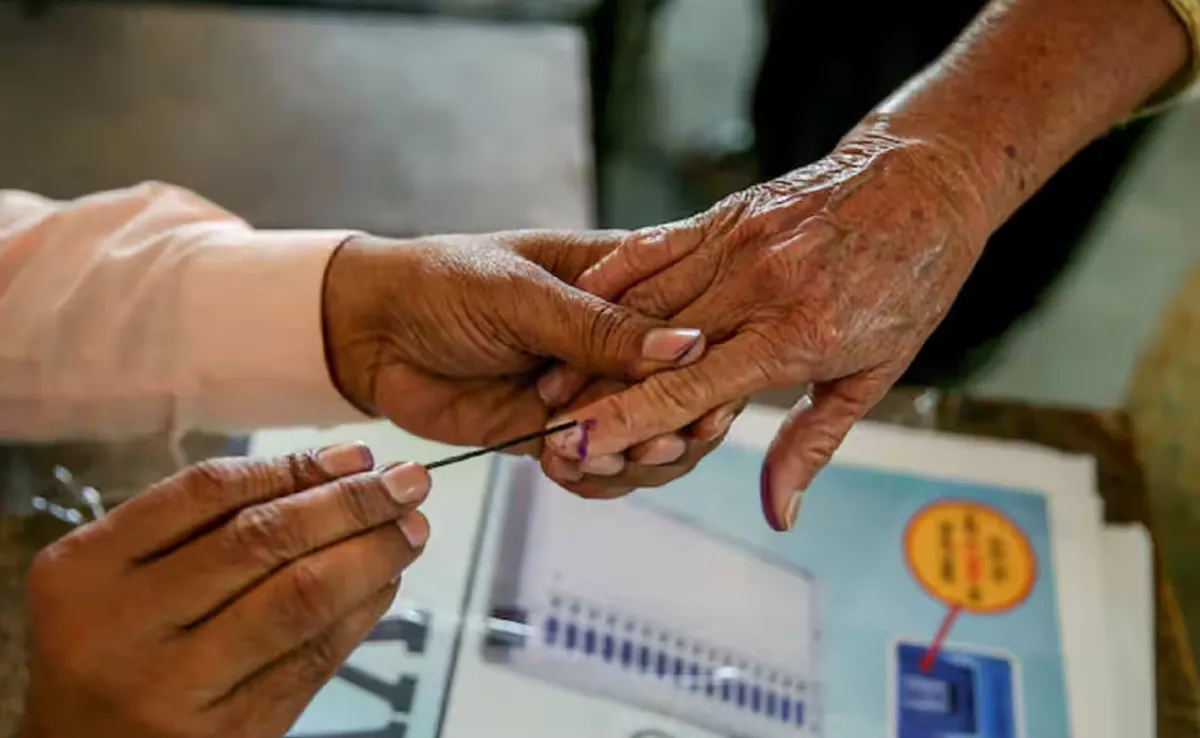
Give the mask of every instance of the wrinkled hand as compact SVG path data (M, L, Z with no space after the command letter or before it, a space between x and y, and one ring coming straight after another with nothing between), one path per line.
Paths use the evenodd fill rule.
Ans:
M720 445L736 417L747 404L746 400L736 400L708 413L702 418L677 432L665 433L633 446L624 453L588 453L586 460L561 456L548 443L540 455L544 472L561 486L579 495L590 498L613 498L622 496L636 489L662 486L690 472L709 453ZM612 380L598 379L592 381L563 411L562 418L603 398L626 389L628 384ZM558 414L551 424L560 422Z
M246 738L279 738L388 608L396 593L401 573L421 553L429 534L428 522L416 508L429 492L429 477L423 468L407 463L374 473L370 453L362 446L350 445L270 460L222 459L196 465L150 488L101 520L74 531L39 554L28 581L31 622L30 681L21 738L160 738L237 735Z
M331 372L337 385L352 403L427 438L460 445L486 445L537 430L549 420L549 410L537 393L536 378L555 360L604 376L637 379L663 367L687 365L703 354L705 343L699 331L644 317L570 285L612 250L616 242L605 234L580 234L557 231L531 231L397 241L362 236L343 246L330 261L324 292L324 321ZM536 442L515 452L537 452L541 445Z
M609 257L580 276L577 285L646 314L702 329L710 346L701 361L685 368L660 372L634 387L586 405L571 404L571 417L594 419L589 454L610 455L687 426L717 407L729 407L757 391L779 386L812 384L811 392L793 409L769 449L761 478L762 504L769 523L778 530L793 526L805 490L856 421L883 397L948 310L981 251L987 235L986 214L978 196L978 174L968 158L949 142L896 137L878 129L861 129L847 137L830 156L789 176L740 192L691 220L627 235ZM557 368L542 383L555 389L554 404L568 404L587 380L577 369ZM573 449L550 439L547 452L572 462L577 456ZM560 469L565 462L545 458L547 470Z

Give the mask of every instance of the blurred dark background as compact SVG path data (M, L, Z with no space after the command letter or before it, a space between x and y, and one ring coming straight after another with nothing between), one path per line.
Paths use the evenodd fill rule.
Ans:
M78 0L21 0L0 6L0 184L64 197L153 177L188 186L263 226L348 226L395 234L534 226L639 226L687 215L760 178L776 175L820 157L869 107L935 56L982 5L982 0L919 4L773 2L766 0L263 0L259 2L101 3ZM1200 147L1195 110L1185 110L1159 120L1131 122L1084 152L998 234L952 313L913 367L909 380L998 395L1086 406L1116 406L1145 337L1186 267L1197 262L1198 216L1187 195L1200 185Z

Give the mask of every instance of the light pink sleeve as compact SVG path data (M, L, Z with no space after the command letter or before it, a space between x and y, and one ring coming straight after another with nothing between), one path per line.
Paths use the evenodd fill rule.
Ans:
M321 425L364 419L337 393L326 370L321 322L321 297L324 269L333 251L351 233L327 231L255 231L241 220L188 191L158 183L149 183L61 203L17 191L0 191L0 438L36 441L76 438L116 438L150 433L198 430L233 432L268 426Z

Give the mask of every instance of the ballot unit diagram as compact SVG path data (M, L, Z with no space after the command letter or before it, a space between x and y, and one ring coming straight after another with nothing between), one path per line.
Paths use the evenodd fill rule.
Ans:
M493 470L490 502L448 714L451 738L489 730L493 736L604 738L656 735L676 738L1071 738L1046 496L1036 492L834 462L818 476L807 492L798 526L788 534L773 531L763 522L757 481L764 451L734 439L713 452L694 472L658 489L640 491L620 500L585 500L556 487L532 460L501 459Z
M483 644L487 660L532 677L678 719L723 736L804 737L822 735L820 664L820 585L809 572L781 560L774 560L662 510L624 500L599 505L556 490L532 463L513 467L503 519L503 534L491 594L492 631ZM748 611L764 615L756 627L747 627ZM697 572L702 572L715 586L697 587Z

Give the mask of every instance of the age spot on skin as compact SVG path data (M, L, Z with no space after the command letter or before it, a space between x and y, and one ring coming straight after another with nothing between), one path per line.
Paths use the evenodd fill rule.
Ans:
M1005 147L1004 151L1010 160L1015 160L1018 155L1017 149L1012 145L1010 144Z

